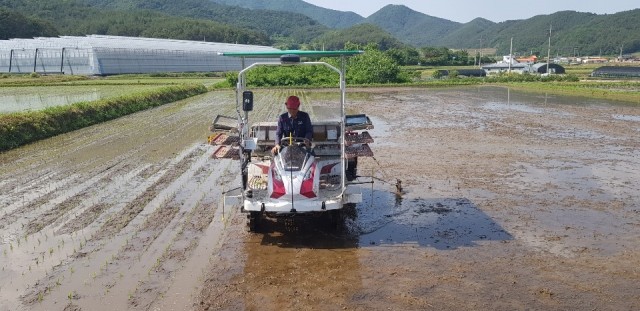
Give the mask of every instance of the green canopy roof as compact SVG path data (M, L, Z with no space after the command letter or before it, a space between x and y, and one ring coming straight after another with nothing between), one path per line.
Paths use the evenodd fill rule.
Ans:
M250 52L222 52L218 55L234 57L259 58L278 58L284 55L293 54L297 55L301 57L326 57L347 56L351 56L361 54L365 51L355 50L324 51L314 51L292 50L283 50L279 51L272 51Z

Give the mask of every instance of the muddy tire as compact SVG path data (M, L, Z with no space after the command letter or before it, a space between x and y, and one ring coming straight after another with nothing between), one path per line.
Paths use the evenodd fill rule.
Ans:
M329 222L328 220L329 228L336 231L341 229L342 228L344 223L344 219L343 214L341 209L337 209L339 210L332 210L328 212L328 214Z
M356 179L357 177L357 166L358 160L357 162L357 157L354 158L348 161L347 166L345 169L345 172L347 181L352 181Z
M247 231L250 232L257 232L259 231L260 223L262 219L262 214L259 212L250 212L247 216Z

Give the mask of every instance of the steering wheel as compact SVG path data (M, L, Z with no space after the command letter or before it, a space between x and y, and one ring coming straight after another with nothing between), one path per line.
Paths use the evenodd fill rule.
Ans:
M305 141L307 141L307 139L303 137L295 137L291 138L291 140L294 144L298 146L305 145ZM290 140L290 138L288 137L283 137L280 142L280 146L285 147L285 146L289 146Z

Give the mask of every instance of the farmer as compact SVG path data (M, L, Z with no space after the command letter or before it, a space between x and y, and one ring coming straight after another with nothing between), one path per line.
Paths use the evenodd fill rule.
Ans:
M283 137L304 138L304 142L307 147L311 147L311 141L313 134L313 127L309 115L305 112L298 110L300 105L300 99L296 96L289 96L286 101L285 104L287 112L279 116L276 133L276 144L272 149L272 154L277 154L281 148L280 143Z

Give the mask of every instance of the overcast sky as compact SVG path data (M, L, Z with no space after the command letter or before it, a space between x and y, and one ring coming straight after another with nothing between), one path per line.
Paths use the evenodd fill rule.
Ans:
M458 22L466 23L477 17L482 17L495 22L517 19L526 19L536 15L549 14L559 11L568 10L601 14L608 14L640 8L640 0L547 0L525 1L499 0L482 1L476 0L410 0L400 1L378 0L304 0L304 1L321 7L344 11L352 11L366 18L388 4L401 4L421 13Z

